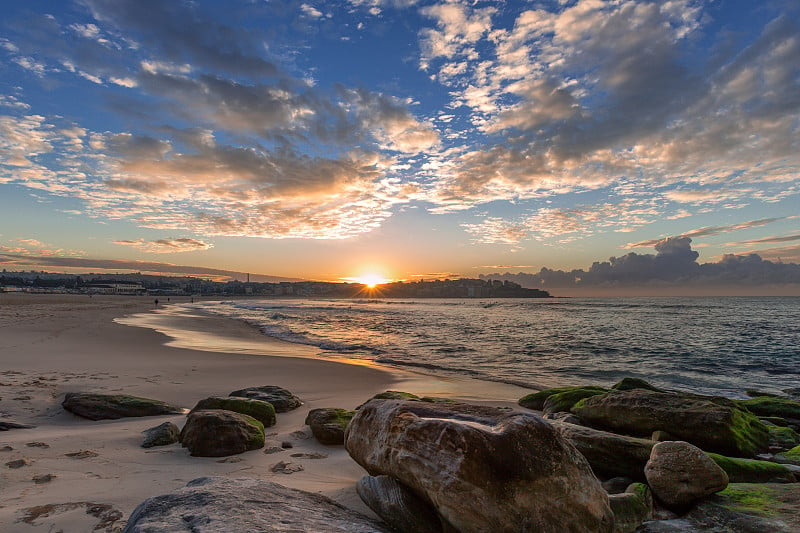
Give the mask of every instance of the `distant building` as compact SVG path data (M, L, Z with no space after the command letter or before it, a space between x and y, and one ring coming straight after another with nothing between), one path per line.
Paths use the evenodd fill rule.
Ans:
M146 294L146 288L139 283L109 283L105 284L91 284L84 287L84 291L93 294L129 295L142 295Z

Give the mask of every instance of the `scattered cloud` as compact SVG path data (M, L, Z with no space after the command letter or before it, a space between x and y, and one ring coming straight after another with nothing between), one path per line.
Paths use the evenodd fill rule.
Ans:
M791 217L781 217L762 219L735 224L720 226L714 226L701 228L689 231L682 234L676 237L701 237L715 235L755 227L763 226L777 221L798 218L793 216ZM632 243L625 244L625 249L630 249L640 247L646 247L653 246L662 241L664 238L658 238Z
M140 238L135 240L125 240L113 241L115 244L133 247L142 251L150 253L176 253L211 249L214 245L202 241L190 238L160 239L149 241Z

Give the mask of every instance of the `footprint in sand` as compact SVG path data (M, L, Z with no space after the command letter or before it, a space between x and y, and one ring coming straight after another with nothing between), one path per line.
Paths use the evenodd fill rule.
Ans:
M5 466L11 469L17 469L26 466L30 465L32 463L28 459L22 458L24 459L19 459L10 461L5 463Z
M25 443L27 447L33 447L46 449L50 447L49 445L43 442L34 441L34 442Z
M291 474L297 472L305 470L302 464L297 463L287 462L281 461L270 468L271 471L275 473Z
M291 457L295 458L318 459L323 459L328 458L328 454L316 452L309 453L295 453L291 454Z
M56 475L52 474L44 474L40 475L37 475L32 478L35 484L42 484L51 482L51 481L57 477Z
M82 451L68 453L64 454L65 456L76 459L83 459L95 457L99 457L99 454L93 451L89 450L80 450Z

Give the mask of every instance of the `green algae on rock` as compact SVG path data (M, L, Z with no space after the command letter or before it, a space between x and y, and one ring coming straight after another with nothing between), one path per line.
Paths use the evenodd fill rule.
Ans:
M192 411L193 412L200 410L219 409L236 412L250 416L261 422L266 427L270 427L276 425L276 414L274 406L269 402L254 399L239 397L210 397L199 401Z
M625 391L613 391L583 399L570 410L587 424L607 430L637 436L650 436L656 430L666 431L677 438L691 443L705 450L734 456L751 457L768 446L769 434L766 426L753 414L727 399L675 393L664 393L641 389Z
M572 407L580 400L605 392L594 388L579 388L554 394L546 398L542 409L544 413L569 412Z
M794 474L790 469L783 465L767 461L750 459L735 458L709 452L705 453L727 473L731 483L792 483L796 481Z
M562 387L547 389L534 393L526 395L518 400L519 405L526 408L536 410L543 410L545 401L551 396L563 393L577 391L593 391L597 394L608 392L608 389L597 386L570 386L568 387Z
M762 396L750 399L737 401L740 404L756 415L786 418L800 420L800 402L788 399L771 396Z
M310 428L314 436L321 444L330 445L340 445L344 444L344 433L347 426L355 414L355 411L339 408L320 408L318 409L312 409L306 417L305 422Z

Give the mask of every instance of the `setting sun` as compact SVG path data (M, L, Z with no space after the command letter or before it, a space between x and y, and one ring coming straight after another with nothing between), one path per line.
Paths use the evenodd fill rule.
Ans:
M377 285L386 283L391 280L387 279L380 275L372 273L368 273L357 277L349 278L352 281L366 285L367 288L372 289L376 287Z

